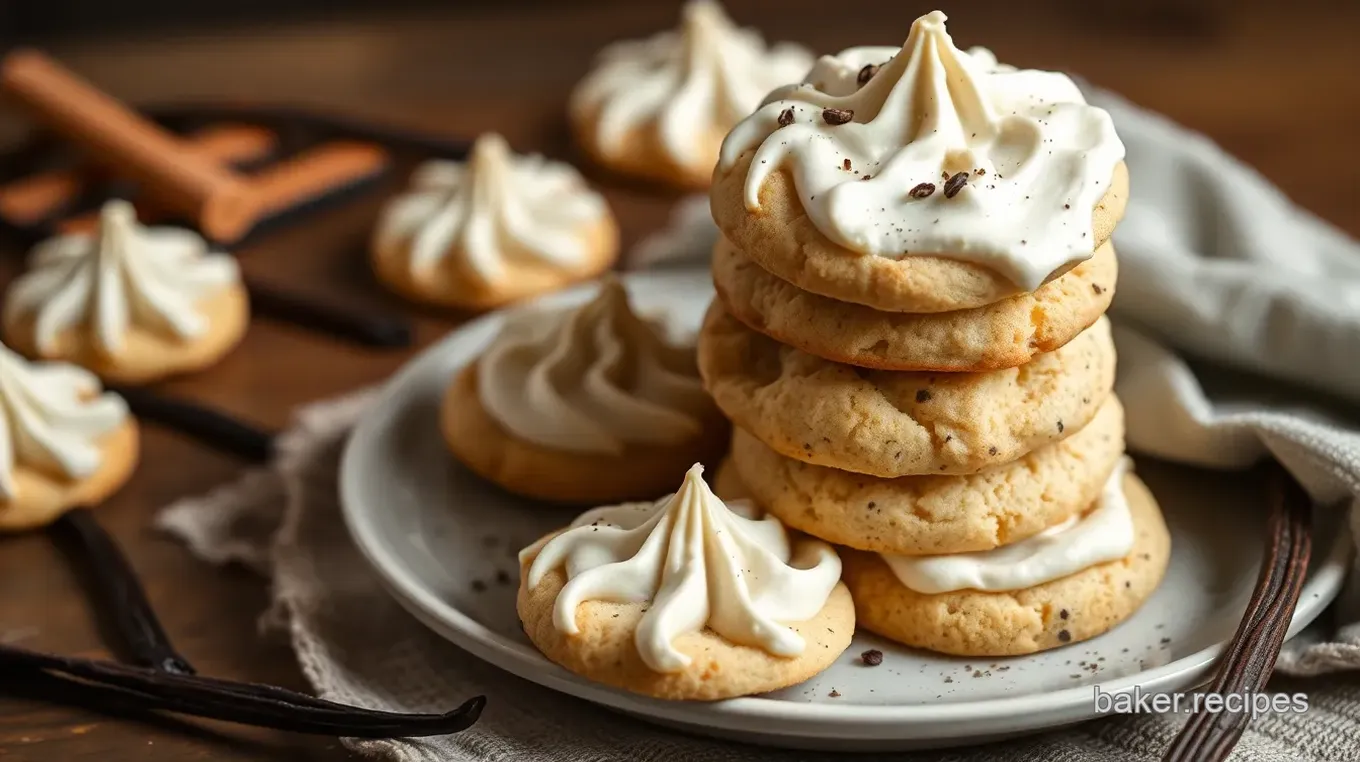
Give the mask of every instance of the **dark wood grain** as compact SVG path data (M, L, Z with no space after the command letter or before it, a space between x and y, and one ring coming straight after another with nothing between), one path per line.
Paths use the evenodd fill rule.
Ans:
M517 147L575 160L564 122L570 88L604 43L669 26L679 4L616 1L537 4L447 3L442 11L370 11L364 14L270 25L220 24L191 33L122 32L115 38L35 40L101 87L135 103L222 99L315 107L454 136L499 129ZM1297 201L1354 234L1360 234L1360 149L1360 54L1354 38L1360 19L1356 3L1299 0L1284 14L1277 3L1220 1L1204 3L1053 0L1027 3L984 0L955 8L950 30L961 44L987 44L1009 63L1072 71L1205 133L1256 167ZM155 509L182 496L198 494L238 473L240 462L148 424L140 470L126 490L99 510L100 521L121 542L172 638L203 674L305 687L286 646L260 637L254 621L267 602L263 585L243 569L212 570L148 528ZM339 743L209 725L140 724L27 702L0 701L0 760L344 760ZM253 324L241 348L209 373L168 383L162 390L206 403L267 428L283 427L299 404L379 382L415 351L383 352L325 338L263 319ZM399 176L366 196L317 214L308 224L263 235L239 253L249 276L357 305L397 309L414 317L417 349L438 337L460 319L407 307L376 288L365 266L365 246L384 194L401 182ZM29 647L92 656L104 655L77 579L44 535L0 539L0 636ZM860 43L900 43L912 18L930 8L924 3L848 2L835 14L814 0L731 0L732 13L742 22L759 23L774 38L801 40L824 52ZM591 170L616 210L627 245L663 222L677 195L624 183ZM24 122L9 114L0 117L0 143L20 138ZM15 256L0 256L0 284L16 270Z

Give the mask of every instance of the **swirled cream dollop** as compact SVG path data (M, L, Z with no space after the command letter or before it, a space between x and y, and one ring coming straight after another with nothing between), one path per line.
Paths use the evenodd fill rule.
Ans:
M621 455L628 446L660 446L680 444L700 435L714 404L701 385L693 348L669 342L659 323L642 318L632 310L625 287L614 277L604 281L596 298L582 306L564 309L527 308L509 314L498 336L477 362L479 398L485 410L512 434L540 445L562 451Z
M730 169L747 151L755 151L743 189L748 210L759 209L759 190L770 173L787 169L813 225L835 243L859 252L895 258L918 254L958 258L988 267L1031 291L1067 264L1089 258L1095 249L1092 215L1125 152L1107 111L1088 105L1074 83L1063 74L1001 67L985 49L967 53L956 48L945 28L945 15L937 10L916 20L903 47L857 47L819 60L803 83L774 90L761 108L733 129L723 146L720 165Z
M17 498L15 469L22 467L74 481L91 477L103 463L101 440L124 424L129 414L126 402L114 393L101 393L101 384L94 375L74 365L55 362L30 363L0 344L0 501L9 502Z
M375 247L378 251L407 249L406 266L414 278L425 278L452 259L482 283L490 285L504 279L510 266L544 267L571 270L580 269L592 256L588 231L610 214L603 197L589 189L573 166L537 155L515 155L500 134L488 133L477 138L465 163L434 159L420 166L412 176L410 191L394 199L382 213L375 235Z
M935 556L883 556L897 579L907 588L923 594L936 594L968 589L989 592L1022 590L1056 580L1093 566L1123 558L1129 554L1135 542L1135 531L1129 506L1123 491L1123 479L1128 467L1127 460L1121 460L1109 478L1095 507L1085 515L1075 516L1036 535L1012 544L991 550Z
M783 623L809 620L820 611L840 579L841 561L829 544L814 539L791 540L783 524L772 516L757 519L755 509L743 500L724 504L702 480L703 467L697 464L688 471L678 492L651 503L633 503L594 509L579 516L567 530L521 552L521 565L532 557L525 582L532 589L549 571L562 568L568 580L554 602L553 621L559 632L577 634L576 608L590 600L650 604L635 633L635 644L644 663L655 672L682 671L692 660L673 646L678 636L708 628L734 644L756 647L778 656L797 656L806 648L803 639Z
M736 27L713 0L692 0L685 5L679 30L663 32L647 39L617 42L602 50L596 68L578 85L569 105L575 117L594 119L593 145L606 157L626 147L629 135L640 129L652 130L664 154L677 165L710 171L717 158L705 136L723 134L754 109L773 87L801 78L813 63L813 56L801 46L785 43L768 46L756 31Z
M29 270L10 287L5 306L6 325L31 320L35 348L42 353L55 352L61 335L71 330L89 330L95 347L111 357L122 351L128 331L134 327L183 340L198 339L210 329L209 322L199 309L200 302L241 282L236 260L227 255L209 252L206 240L191 230L168 227L144 227L138 223L133 207L125 201L110 201L102 208L96 232L61 235L38 244L31 256Z

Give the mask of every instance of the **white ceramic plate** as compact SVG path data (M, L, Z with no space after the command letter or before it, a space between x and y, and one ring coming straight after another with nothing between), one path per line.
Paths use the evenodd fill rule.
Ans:
M862 632L835 666L804 684L772 694L713 703L667 702L640 697L580 679L544 659L522 635L515 611L516 550L570 520L572 515L511 496L465 470L446 454L437 425L437 404L452 374L477 355L496 330L500 317L492 314L455 331L400 372L351 437L343 462L340 485L346 519L356 542L396 598L415 616L451 642L520 677L618 710L697 733L780 746L845 750L895 750L978 742L1094 718L1093 690L1179 691L1205 682L1225 642L1232 636L1256 578L1262 545L1265 506L1241 479L1140 461L1139 471L1161 502L1173 535L1173 558L1161 588L1132 619L1100 638L1036 656L1002 659L955 659L907 649ZM713 291L705 271L632 274L626 282L637 306L669 313L683 329L696 329ZM1338 593L1349 553L1343 526L1321 526L1314 562L1290 634L1312 621ZM595 288L588 286L552 296L545 304L584 302ZM886 654L880 667L864 667L858 655L873 647Z

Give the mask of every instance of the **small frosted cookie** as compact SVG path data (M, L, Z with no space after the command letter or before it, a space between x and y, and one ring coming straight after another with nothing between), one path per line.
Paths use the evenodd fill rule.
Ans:
M1002 66L986 51L961 52L944 29L945 15L937 11L916 20L903 47L860 47L820 59L802 83L775 91L726 138L713 182L712 209L719 228L742 250L773 273L810 292L887 311L927 313L976 308L1037 288L1089 257L1107 240L1124 213L1129 189L1123 146L1106 111L1086 104L1076 85L1065 75Z
M235 260L226 254L210 253L204 238L187 229L140 226L130 203L112 200L103 207L96 232L61 235L39 244L31 254L28 271L14 282L7 295L3 318L4 340L17 351L32 358L70 361L89 369L108 381L133 384L150 382L171 375L199 370L214 364L241 341L249 322L248 298Z
M537 155L515 156L501 136L487 133L477 140L466 163L438 160L425 163L413 173L410 191L390 201L380 216L370 252L377 277L395 292L418 302L471 310L489 309L596 277L615 262L618 252L617 225L603 197L591 190L573 167Z
M564 530L545 537L520 553L521 578L516 607L525 632L537 648L552 661L585 678L636 693L670 700L713 700L767 692L800 683L832 665L849 644L855 627L853 602L840 579L841 565L832 547L822 542L789 534L776 518L758 516L751 504L720 501L702 480L702 466L694 465L678 491L655 502L622 504L589 510Z
M1104 497L1090 513L1064 529L985 553L927 557L886 557L860 551L844 551L844 580L853 593L860 624L869 630L910 646L961 656L1003 656L1028 654L1086 640L1104 633L1133 614L1154 591L1164 575L1170 557L1170 537L1155 499L1139 479L1118 469Z
M442 428L450 450L471 469L514 493L553 502L582 505L643 498L665 491L694 461L715 460L726 449L729 427L704 390L698 375L692 347L674 344L662 335L662 326L634 314L623 285L611 277L588 304L563 310L528 308L509 314L500 333L478 360L455 377L442 403Z
M784 456L813 464L883 477L970 473L1013 460L1078 430L1094 417L1114 386L1115 351L1108 321L1103 318L1059 350L1039 355L1022 367L972 373L941 373L868 370L826 360L777 342L743 325L716 303L711 305L699 337L699 367L706 387L726 416Z
M571 120L578 143L597 163L614 170L683 187L708 187L723 139L730 128L760 105L761 99L773 88L800 80L812 64L812 54L798 46L784 43L768 47L756 31L736 27L715 1L691 0L684 7L680 28L643 40L616 42L602 51L595 69L577 86L570 103Z
M1115 251L1108 242L1089 260L1031 294L1022 294L984 307L939 314L888 313L811 294L763 270L725 238L720 238L714 249L712 268L716 290L728 312L755 330L814 355L850 365L887 370L961 372L993 370L1024 365L1040 354L1061 348L1100 318L1112 299L1117 272Z
M0 450L0 532L13 532L44 527L74 507L99 505L126 482L138 461L138 427L121 396L101 391L99 380L86 370L67 363L51 362L30 363L0 344Z
M735 429L730 459L740 483L754 502L789 526L831 542L862 550L903 555L941 554L988 550L1030 537L1084 512L1098 497L1123 453L1123 411L1112 396L1092 422L1070 437L984 471L966 476L913 476L885 479L808 464L780 455L743 430Z

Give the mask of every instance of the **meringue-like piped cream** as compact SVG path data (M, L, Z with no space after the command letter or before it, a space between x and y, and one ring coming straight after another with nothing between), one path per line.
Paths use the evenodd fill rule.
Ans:
M893 258L926 255L961 259L992 269L1030 292L1065 266L1093 255L1093 211L1107 190L1125 150L1106 111L1087 104L1075 84L1066 75L1001 66L987 50L960 51L945 30L945 15L937 10L916 20L903 47L860 47L820 59L803 82L772 91L762 107L734 128L723 145L719 166L731 169L746 152L754 152L744 186L747 209L758 211L760 189L771 172L788 171L810 220L830 240L854 251Z
M168 227L144 227L138 223L132 205L116 199L102 207L97 232L64 234L37 245L31 257L29 271L15 281L6 297L5 322L12 325L21 320L31 320L35 348L41 353L55 352L61 335L71 330L89 330L95 347L107 356L116 357L124 347L127 334L132 327L186 341L202 337L210 328L208 319L200 312L199 303L240 283L240 272L233 257L209 252L206 240L191 230Z
M756 31L736 27L715 1L691 0L684 7L680 29L661 33L647 39L614 43L601 52L597 67L583 80L572 96L570 109L580 119L593 115L596 124L592 142L599 153L608 156L622 149L630 132L643 128L654 130L659 145L677 166L711 169L717 157L703 137L710 132L720 136L756 108L771 89L804 76L813 62L812 54L798 46L785 43L768 47Z
M15 469L22 467L75 482L93 476L103 462L101 441L126 422L130 413L122 398L112 393L101 393L100 381L91 373L69 363L51 362L30 363L0 344L0 502L9 503L17 498Z
M603 197L588 188L578 172L572 166L536 155L515 155L501 136L490 132L476 139L466 163L438 160L426 162L412 174L411 190L391 201L382 216L375 234L377 250L408 246L407 266L416 279L425 278L452 258L481 284L491 286L507 277L507 264L573 270L585 265L592 254L586 232L610 214Z
M625 287L615 278L606 279L595 299L581 306L564 309L524 309L508 314L498 336L477 362L478 388L482 407L507 430L522 439L561 451L621 456L628 446L662 446L682 443L700 435L714 405L702 386L693 349L670 343L659 324L639 317L631 308Z
M708 628L732 643L755 647L777 656L795 657L806 648L803 639L783 623L806 621L819 613L841 577L841 561L829 544L813 539L792 540L782 523L772 516L756 519L754 508L744 501L724 502L714 495L702 478L703 466L691 467L678 491L653 503L633 503L594 509L581 515L563 532L521 551L521 566L532 557L525 580L529 589L538 585L550 570L563 569L568 580L554 601L553 624L562 633L577 634L577 606L587 601L650 603L636 630L635 643L642 660L653 672L680 672L692 659L674 647L676 637Z
M938 594L968 589L989 592L1022 590L1056 580L1093 566L1123 558L1131 551L1135 540L1135 532L1129 506L1123 491L1123 480L1128 461L1122 459L1109 478L1095 507L1085 515L1071 518L1038 534L1015 543L991 550L944 555L914 557L883 555L894 575L907 588L922 594Z

